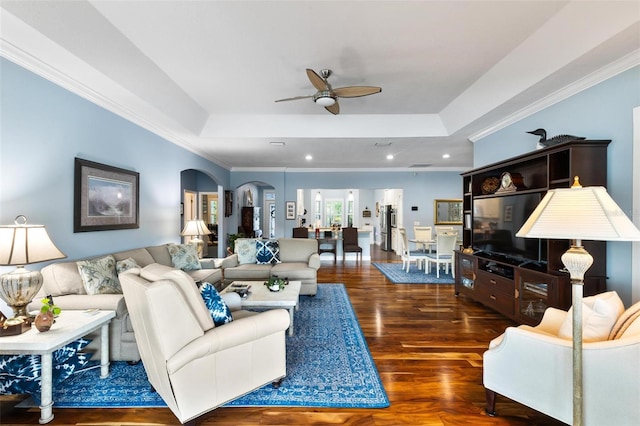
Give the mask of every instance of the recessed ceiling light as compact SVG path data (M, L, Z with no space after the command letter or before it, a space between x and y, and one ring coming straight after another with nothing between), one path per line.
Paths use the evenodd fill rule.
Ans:
M285 146L285 142L274 141L272 142L269 143L273 146L277 146L280 147Z
M305 158L307 160L311 160L314 158L310 155L306 155Z
M450 154L444 154L443 153L442 158L446 159L450 158Z
M391 154L388 154L386 157L387 160L391 160L395 157Z

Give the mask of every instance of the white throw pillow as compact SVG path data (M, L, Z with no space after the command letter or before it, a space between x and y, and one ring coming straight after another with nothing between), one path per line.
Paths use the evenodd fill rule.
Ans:
M607 340L612 329L618 318L624 311L624 307L623 303L615 291L611 291L593 296L587 297L583 299L582 315L583 331L583 342ZM572 330L573 306L569 310L559 331L559 337L567 339L572 339Z

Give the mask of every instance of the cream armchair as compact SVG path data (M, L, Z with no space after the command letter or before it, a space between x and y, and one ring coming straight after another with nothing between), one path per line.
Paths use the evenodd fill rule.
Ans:
M548 307L540 324L535 327L523 326L507 328L504 334L493 340L484 355L484 384L487 396L487 413L495 416L495 401L496 393L507 397L566 423L572 424L572 340L557 337L568 312ZM637 425L640 418L640 321L640 302L622 313L611 330L608 340L583 343L583 425Z
M289 314L284 310L276 309L253 315L234 315L234 321L221 326L215 326L193 280L180 271L176 271L157 281L148 281L134 272L122 274L120 279L144 368L152 385L181 423L189 422L227 402L252 391L268 383L280 381L286 374L285 330L289 327Z

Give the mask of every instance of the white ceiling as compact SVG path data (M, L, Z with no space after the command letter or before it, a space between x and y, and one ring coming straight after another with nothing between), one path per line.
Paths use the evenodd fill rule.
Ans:
M227 168L401 169L460 170L472 167L472 140L640 62L640 1L356 1L1 1L1 55L140 125ZM305 73L305 68L334 70L329 80L334 87L363 85L382 86L382 93L360 98L340 99L341 115L331 115L310 99L274 103L278 99L316 93ZM274 147L269 142L285 142L284 147ZM390 153L396 156L391 162L384 157ZM532 150L537 137L531 136Z

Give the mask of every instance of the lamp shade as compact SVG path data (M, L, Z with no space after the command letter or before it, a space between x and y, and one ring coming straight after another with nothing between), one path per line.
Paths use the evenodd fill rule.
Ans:
M15 225L6 225L0 226L0 265L4 266L11 265L26 265L51 260L64 258L66 257L54 244L51 240L44 226L27 224L25 216L18 216L15 221Z
M182 236L193 236L206 235L211 234L211 231L208 229L203 220L193 219L195 220L190 220L186 223L184 228L181 233Z
M565 239L608 241L640 241L640 232L609 195L604 187L575 187L549 190L543 199L516 235L517 237L534 238Z

